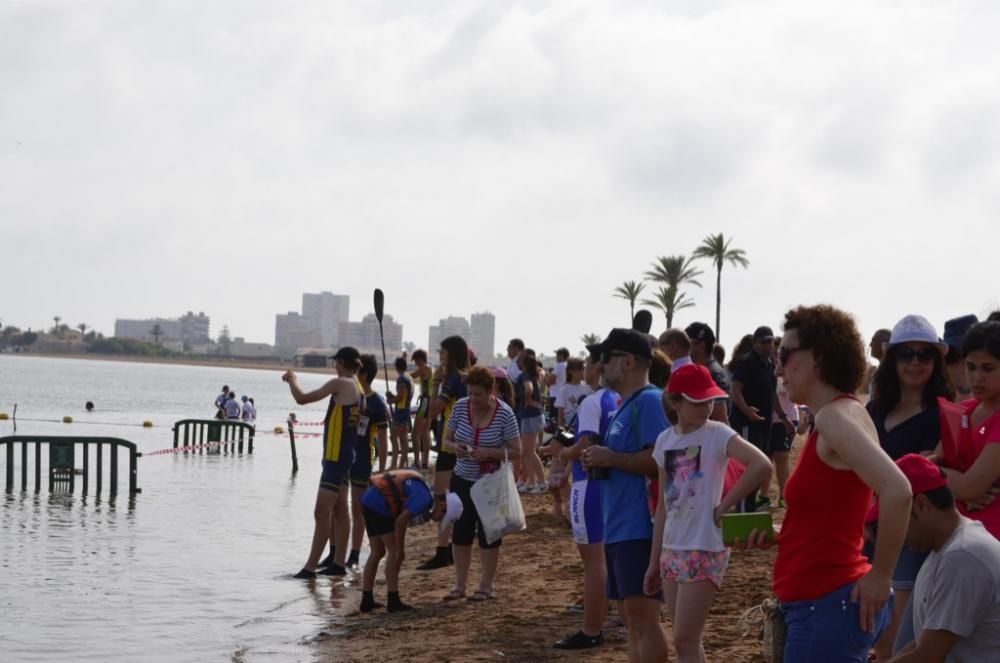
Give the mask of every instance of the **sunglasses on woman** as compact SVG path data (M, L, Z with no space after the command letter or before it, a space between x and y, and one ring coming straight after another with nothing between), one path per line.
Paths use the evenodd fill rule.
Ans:
M788 347L783 345L778 348L778 360L781 365L786 364L788 360L795 352L806 349L802 347Z
M904 364L912 362L915 358L920 364L928 364L933 363L935 355L939 352L933 348L925 348L918 351L908 347L901 347L896 352L897 361Z

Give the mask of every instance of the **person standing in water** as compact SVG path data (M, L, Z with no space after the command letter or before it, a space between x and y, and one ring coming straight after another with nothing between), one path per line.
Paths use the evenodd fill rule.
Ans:
M350 524L346 489L354 456L356 433L365 404L365 398L356 377L361 365L360 353L354 347L344 346L333 357L337 376L315 390L306 393L299 387L295 373L289 369L281 377L289 386L292 396L300 406L330 398L324 422L323 442L324 446L323 469L314 510L315 526L309 555L304 567L293 577L301 579L315 578L321 555L331 537L332 528L335 559L321 572L325 575L346 575L345 563L350 532Z

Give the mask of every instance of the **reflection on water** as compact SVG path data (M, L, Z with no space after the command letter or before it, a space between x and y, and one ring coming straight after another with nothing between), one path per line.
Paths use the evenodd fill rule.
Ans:
M261 435L256 439L254 455L150 455L139 460L139 495L129 496L121 475L118 495L81 495L78 480L75 494L49 494L44 476L41 493L16 491L0 498L0 661L29 663L61 659L77 661L291 661L312 659L311 643L335 634L340 613L355 609L361 577L303 582L288 579L305 561L312 530L312 508L319 477L321 452L316 439L299 440L300 473L293 478L286 436ZM268 371L0 356L0 412L10 412L18 402L18 434L111 436L129 439L145 452L172 446L171 423L179 419L211 415L213 399L223 383L255 397L260 415L258 431L269 431L294 410L300 421L319 421L325 409L322 403L303 408L294 404L277 370ZM307 390L324 382L324 375L301 375L300 382ZM0 436L13 434L12 422L0 420ZM92 415L82 410L88 399L98 406ZM69 414L81 423L56 423ZM152 420L153 428L141 428L143 420Z

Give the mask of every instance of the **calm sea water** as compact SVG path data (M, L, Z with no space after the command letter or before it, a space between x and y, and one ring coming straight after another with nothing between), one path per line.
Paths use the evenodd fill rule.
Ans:
M0 661L6 663L70 661L307 661L316 658L311 644L336 631L340 613L356 608L360 577L347 581L322 578L312 584L287 578L304 563L312 530L312 510L320 472L321 449L317 438L298 439L300 472L292 477L287 435L265 435L294 411L300 422L321 420L326 404L295 405L277 371L61 359L0 355L0 412L10 413L17 402L17 434L114 436L135 442L144 453L172 446L171 423L182 418L209 418L222 383L255 398L259 412L254 455L157 455L139 459L138 484L143 492L130 500L124 476L117 497L74 494L49 494L48 490L0 493ZM318 386L328 377L300 373L300 383L306 390ZM0 421L0 437L13 434L12 421ZM83 410L88 399L97 405L93 414ZM153 421L153 428L141 428L143 420ZM76 423L59 423L68 414Z

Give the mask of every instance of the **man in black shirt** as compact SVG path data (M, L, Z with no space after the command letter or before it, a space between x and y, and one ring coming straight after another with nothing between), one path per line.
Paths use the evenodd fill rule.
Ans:
M774 333L768 326L760 326L753 333L753 349L738 360L733 367L731 396L733 400L732 425L742 436L764 452L768 454L772 415L776 414L783 423L787 423L787 417L781 409L776 393L777 381L772 355L774 348ZM770 476L764 486L765 492L758 501L756 491L748 496L744 503L744 512L770 507L770 500L765 493L770 481Z
M728 394L731 394L731 386L729 378L722 366L713 358L712 351L716 342L716 337L711 327L705 323L695 321L684 330L690 340L690 357L692 362L706 367L716 385ZM729 424L729 399L718 399L714 404L711 419Z

